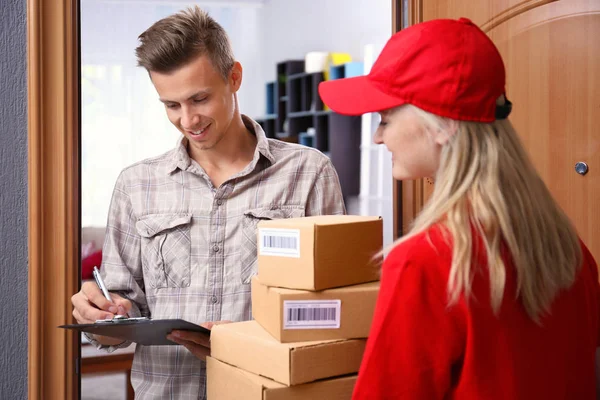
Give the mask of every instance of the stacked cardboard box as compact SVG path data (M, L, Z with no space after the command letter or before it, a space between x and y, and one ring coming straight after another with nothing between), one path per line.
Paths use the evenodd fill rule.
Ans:
M208 360L208 396L209 400L349 399L353 389L372 319L379 286L379 260L374 258L382 246L382 220L377 217L343 216L323 216L267 221L261 221L258 226L258 276L252 279L252 308L254 321L215 326L211 335L211 356Z

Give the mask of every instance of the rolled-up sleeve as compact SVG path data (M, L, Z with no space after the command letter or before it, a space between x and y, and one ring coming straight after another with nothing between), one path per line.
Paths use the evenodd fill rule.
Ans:
M137 221L127 189L127 181L125 173L121 173L115 185L110 206L103 248L102 266L100 272L108 290L130 300L133 305L129 313L129 317L150 316L144 289L144 283L141 256L141 236L137 233L135 225ZM86 335L92 344L109 351L128 346L131 342L125 342L116 346L104 346L97 342L90 335Z

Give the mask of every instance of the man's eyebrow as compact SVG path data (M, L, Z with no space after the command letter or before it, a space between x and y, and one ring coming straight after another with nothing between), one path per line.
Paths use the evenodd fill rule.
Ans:
M209 94L209 91L207 90L201 90L189 96L187 100L191 100L200 96L205 96ZM159 102L160 101L163 103L176 103L178 102L166 99L159 98Z

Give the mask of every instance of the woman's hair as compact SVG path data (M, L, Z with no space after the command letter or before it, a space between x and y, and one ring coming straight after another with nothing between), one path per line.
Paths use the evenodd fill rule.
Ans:
M554 200L529 159L511 123L507 120L498 120L492 123L453 121L436 116L411 105L406 105L422 118L426 128L431 132L439 130L448 132L451 125L458 128L441 150L440 165L435 177L435 185L431 197L414 222L408 234L396 241L395 245L426 230L439 222L451 237L453 254L448 283L449 304L455 304L462 293L469 299L474 271L472 231L481 236L487 257L491 289L491 303L495 314L499 312L506 282L506 267L500 254L503 246L510 252L517 274L517 295L522 301L529 316L539 324L541 315L550 312L551 303L560 290L571 286L581 265L582 251L576 231L567 217Z

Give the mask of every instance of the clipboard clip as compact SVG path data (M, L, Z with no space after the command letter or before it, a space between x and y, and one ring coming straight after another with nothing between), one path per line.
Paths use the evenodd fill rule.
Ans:
M120 315L116 315L112 318L109 318L100 320L96 320L95 323L117 323L130 322L141 321L150 320L150 318L146 317L127 317Z

